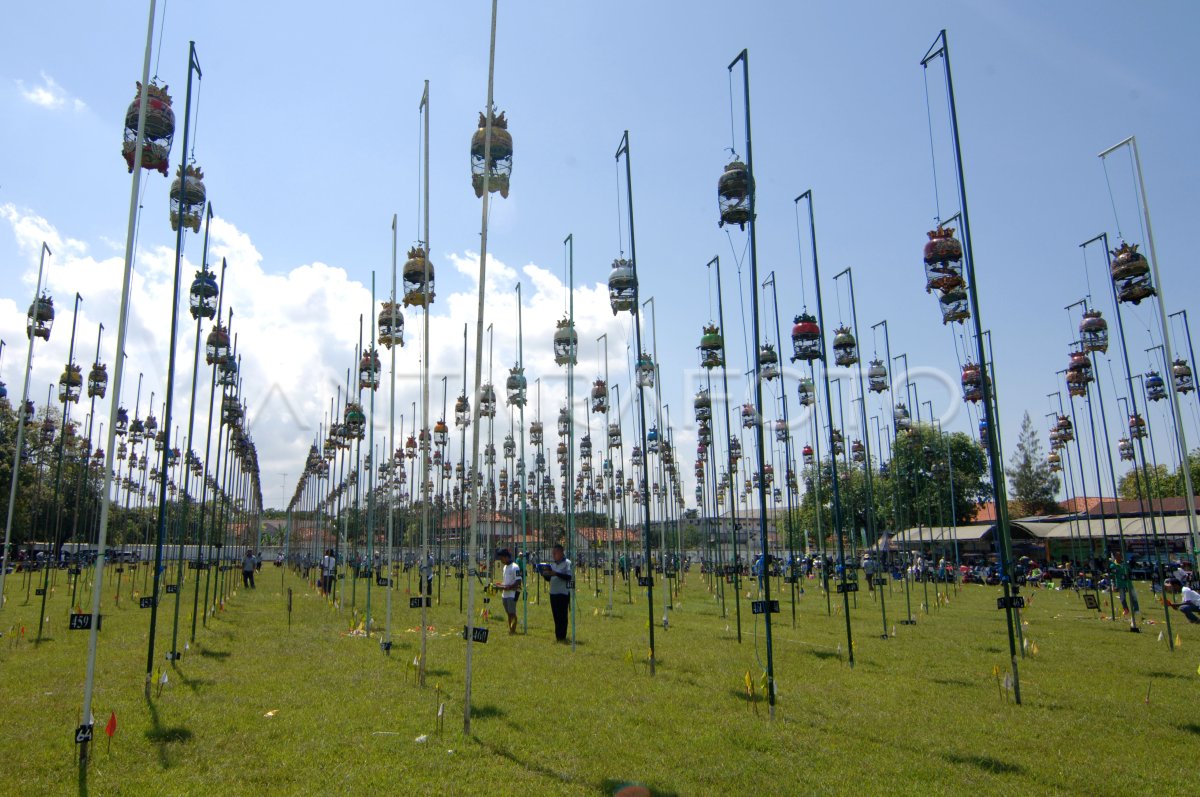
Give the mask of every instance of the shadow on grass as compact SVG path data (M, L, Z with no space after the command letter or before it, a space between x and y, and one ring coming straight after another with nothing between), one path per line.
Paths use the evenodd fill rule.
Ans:
M207 658L217 659L215 660L223 661L227 659L231 656L231 652L227 651L222 651L205 648L201 648L200 652L200 656Z
M815 649L810 649L808 652L815 657L822 660L828 660L832 659L839 660L843 658L841 654L837 652Z
M643 784L637 784L611 779L606 779L601 783L600 788L601 794L610 796L619 794L621 790L628 787L635 786L644 786L652 797L679 797L677 792L664 790L656 787Z
M450 675L450 671L448 669L440 668L426 668L425 672L427 677L431 676L436 677L444 677Z
M936 678L934 679L930 679L931 682L940 685L970 687L975 685L963 679L953 678Z
M145 731L145 738L156 746L160 768L167 769L172 767L169 745L188 742L192 739L194 733L184 726L168 727L163 727L157 708L152 700L147 700L147 706L151 717L152 727Z
M484 719L504 717L506 713L503 709L493 704L485 705L473 705L471 709L471 714L472 718Z
M1200 735L1200 723L1182 723L1175 726L1183 731L1193 733L1191 734Z
M1022 766L1006 762L989 756L975 755L947 754L943 756L947 761L957 764L968 764L986 772L998 774L1024 774L1027 770Z
M1166 671L1151 671L1146 673L1148 677L1160 679L1184 679L1190 676L1183 675Z
M754 698L747 693L745 689L739 689L735 688L729 690L730 695L744 702L748 702L757 703L761 702L765 704L765 699L763 695L759 693L757 684Z

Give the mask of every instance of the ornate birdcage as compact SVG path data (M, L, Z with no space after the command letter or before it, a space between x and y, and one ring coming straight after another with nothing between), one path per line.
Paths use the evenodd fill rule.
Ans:
M1111 276L1115 286L1119 302L1137 305L1141 300L1157 295L1151 277L1151 270L1147 259L1137 251L1139 245L1122 243L1120 247L1112 251L1113 258L1110 265Z
M940 227L927 233L929 239L924 246L924 257L927 293L935 290L942 291L964 286L961 263L963 251L961 243L954 236L954 228Z
M422 428L418 433L419 450L422 452L429 453L431 446L431 436L428 428Z
M426 307L435 300L435 283L433 266L427 256L425 248L419 244L409 249L407 259L402 269L403 291L403 305Z
M1060 440L1065 444L1074 440L1073 424L1069 416L1065 415L1058 415L1056 423L1056 428Z
M544 428L542 422L539 420L535 420L530 425L530 440L532 445L539 447L543 445L544 439Z
M1048 435L1050 447L1050 451L1056 451L1062 449L1065 445L1060 434L1056 428L1051 428Z
M205 354L207 365L213 365L222 363L230 357L230 338L227 330L218 323L212 329L207 337Z
M123 407L118 407L117 414L114 426L114 431L117 436L125 436L128 430L129 424L129 418L127 410ZM33 403L29 402L30 406Z
M939 300L943 324L961 323L970 318L969 299L967 291L962 287L949 289L941 293Z
M636 383L638 387L645 388L653 388L655 385L655 375L656 369L655 364L649 354L643 352L638 358L635 370Z
M585 434L581 439L579 449L581 458L585 460L590 459L592 455L592 444L590 434Z
M448 427L444 419L440 419L435 424L433 430L433 440L435 445L439 448L445 448L448 443Z
M1083 313L1083 317L1079 327L1080 341L1084 352L1098 352L1103 353L1107 352L1109 341L1108 325L1098 310L1088 309Z
M487 117L483 112L479 114L478 127L471 139L471 164L472 184L477 198L482 198L484 190L484 179L486 174L489 193L499 192L501 197L508 198L512 164L513 144L511 135L507 129L507 122L504 111L497 115L493 109L491 115L492 120L490 148L485 154Z
M377 349L371 348L362 353L358 371L358 382L360 390L366 389L375 390L380 384L381 364Z
M607 440L607 444L609 449L621 448L622 442L621 428L619 423L614 422L608 425Z
M404 318L400 303L384 300L377 318L377 338L379 343L390 350L394 346L404 347Z
M642 449L636 445L632 447L631 454L631 462L634 467L641 467L644 460Z
M757 412L753 403L744 403L741 408L741 417L742 427L748 429L753 428L761 422L761 419Z
M513 435L507 434L503 443L503 454L505 458L510 460L516 457L516 445Z
M637 278L631 261L621 258L614 260L608 279L608 289L610 305L614 315L622 311L636 311L638 292Z
M775 439L779 442L786 442L788 438L788 426L786 422L780 419L774 423Z
M8 392L7 387L3 380L0 378L0 401L7 400L8 396Z
M169 158L175 126L175 119L166 85L160 87L152 82L143 89L142 83L137 82L137 94L126 110L122 154L128 166L128 171L132 173L135 163L139 110L143 91L146 96L146 115L143 129L142 168L153 171L159 171L164 177L168 175Z
M484 464L490 466L495 465L495 447L493 443L489 442L484 446Z
M563 318L556 322L556 328L553 338L553 347L555 363L559 365L575 365L577 361L577 336L573 324L569 318Z
M169 214L172 231L177 231L181 225L185 229L191 228L195 233L199 233L206 200L206 192L202 170L194 164L184 165L180 164L169 190L170 209Z
M1164 381L1160 374L1156 371L1151 371L1146 374L1145 381L1145 388L1148 399L1155 402L1160 401L1166 398L1166 386Z
M698 443L701 448L706 449L712 443L712 435L711 426L706 423L702 423L698 429Z
M648 453L658 453L660 449L660 435L656 425L652 425L648 431L646 436Z
M868 388L869 392L879 393L886 392L890 387L887 369L881 360L877 359L872 359L867 372Z
M711 400L708 388L705 388L698 391L694 399L694 407L695 417L697 421L702 423L711 420Z
M1118 446L1119 456L1122 461L1133 461L1135 458L1134 446L1129 438L1121 437L1118 442Z
M32 302L27 312L27 322L26 326L27 338L41 337L44 341L49 341L55 318L55 312L52 297L45 293Z
M708 369L724 366L724 346L720 328L714 324L709 324L704 326L699 348L701 353L701 366Z
M128 455L128 447L125 441L123 440L118 444L117 455L117 461L124 461Z
M831 450L834 456L841 455L844 451L844 439L841 431L835 428L830 431L831 445Z
M810 314L804 312L794 317L794 325L791 333L793 348L792 361L802 360L810 362L822 358L820 328L816 322L816 318Z
M1062 469L1060 455L1055 451L1051 451L1047 456L1050 472L1060 472Z
M856 364L859 360L856 341L848 326L843 326L835 329L835 337L832 345L835 353L835 363L840 366L850 366Z
M759 362L760 366L759 373L762 378L768 381L771 381L780 376L780 371L778 359L778 355L773 345L769 343L765 343L759 347Z
M129 424L128 429L130 442L136 444L141 442L144 437L153 435L152 430L148 436L145 424L139 417L135 417Z
M865 446L861 441L856 439L851 443L851 457L854 462L859 463L865 462Z
M897 431L906 431L911 429L911 418L904 402L897 402L894 409L893 414L895 425Z
M567 445L565 441L560 441L556 447L556 460L559 465L565 465L567 461L568 449Z
M981 418L978 425L978 435L981 443L986 445L988 437L988 425L986 419Z
M506 382L506 398L508 406L524 407L526 403L527 382L523 367L515 364L510 370Z
M767 463L764 467L763 475L766 486L770 487L773 483L773 475L774 477L773 465Z
M231 355L218 364L217 369L217 381L220 386L233 388L237 386L238 382L238 374L239 370L237 360Z
M1172 370L1172 374L1175 390L1182 394L1187 394L1195 389L1194 377L1193 373L1186 360L1182 359L1175 359L1173 365Z
M726 166L718 181L719 227L729 224L737 224L741 230L751 219L751 210L754 187L753 179L745 163L735 159Z
M359 440L363 439L366 423L366 418L361 404L357 402L348 402L345 407L343 414L343 420L346 439Z
M43 420L40 428L41 438L44 443L51 443L55 437L56 429L54 421L47 415Z
M466 395L462 394L456 398L454 414L456 427L464 430L471 423L471 411L469 401Z
M812 378L804 377L799 380L798 387L799 401L801 406L806 407L815 405L816 400L816 392L814 383Z
M68 402L77 403L82 391L83 379L80 366L74 363L68 363L60 376L58 387L58 400L64 404Z
M729 457L731 465L735 465L742 458L742 449L740 441L736 436L730 436L729 443Z
M404 446L404 457L410 461L415 461L418 448L417 440L415 435L410 434L407 439Z
M1066 381L1069 395L1082 397L1087 395L1087 385L1094 381L1094 375L1092 363L1086 354L1082 351L1071 352L1066 374Z
M243 416L242 408L239 401L236 396L230 395L225 395L222 401L222 416L223 422L227 425L237 425L241 420Z
M559 437L565 437L570 433L571 427L571 416L568 408L564 406L560 409L557 422L557 432Z
M964 400L971 402L980 402L983 398L983 387L982 374L978 365L969 361L962 366L961 377L961 382Z
M608 391L606 382L602 379L598 379L594 381L591 391L591 411L598 414L607 413L608 409Z
M219 287L216 279L211 272L206 269L197 271L189 292L189 307L192 318L197 320L201 318L212 319L216 315Z
M802 460L805 466L811 467L814 463L814 451L811 445L806 444L802 449L801 453L802 455Z

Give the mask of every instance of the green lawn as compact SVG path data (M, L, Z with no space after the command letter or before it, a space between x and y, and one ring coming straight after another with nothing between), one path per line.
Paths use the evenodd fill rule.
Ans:
M1020 661L1024 706L1015 706L994 669L1008 670L1007 639L995 588L969 586L923 613L921 587L913 589L914 626L901 625L905 592L894 584L888 598L890 640L882 640L879 605L865 592L852 612L857 666L847 667L844 618L836 605L832 617L814 581L798 602L795 628L786 592L773 636L779 700L773 721L763 700L746 697L746 671L759 691L766 640L743 598L743 641L738 644L731 593L726 619L699 573L692 573L664 632L657 607L658 674L648 675L646 601L636 587L632 606L619 588L612 617L606 616L607 590L596 598L587 582L580 584L577 650L554 644L548 601L528 603L529 634L510 637L495 617L487 645L475 645L472 735L462 735L464 652L456 582L446 580L442 605L431 610L427 685L415 685L411 663L419 645L418 610L410 609L403 579L395 593L395 648L383 656L376 639L349 635L353 612L336 610L300 580L267 565L254 592L242 590L204 627L152 702L142 699L149 611L139 609L126 584L118 610L107 587L94 708L98 738L84 784L79 781L72 735L81 707L87 633L67 631L69 590L61 573L49 603L48 641L35 645L38 604L18 575L9 579L9 603L0 615L0 756L5 772L0 792L19 794L347 794L391 791L403 794L604 795L626 780L644 783L661 795L929 794L1178 794L1190 781L1200 736L1200 629L1172 613L1182 646L1172 653L1160 639L1161 606L1139 636L1087 610L1076 593L1036 591L1023 630L1035 654ZM172 597L166 595L156 657L170 647ZM119 726L110 750L101 729L115 709ZM286 586L295 590L292 626L286 621ZM383 591L373 590L373 609L383 625ZM185 584L184 624L190 623L191 586ZM438 700L445 701L444 730L437 731Z

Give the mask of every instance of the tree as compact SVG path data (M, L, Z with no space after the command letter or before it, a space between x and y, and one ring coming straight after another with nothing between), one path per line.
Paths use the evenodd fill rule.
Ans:
M1159 464L1152 468L1130 469L1119 479L1118 492L1121 499L1136 500L1147 498L1157 499L1168 496L1182 495L1181 485L1183 481L1181 473L1171 474L1167 466Z
M1016 449L1010 461L1009 479L1013 505L1022 514L1048 514L1061 511L1056 495L1060 485L1059 479L1050 468L1047 458L1043 455L1039 436L1027 411L1023 417Z

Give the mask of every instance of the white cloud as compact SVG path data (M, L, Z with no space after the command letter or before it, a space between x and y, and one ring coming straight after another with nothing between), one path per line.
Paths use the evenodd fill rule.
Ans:
M23 80L17 79L16 84L21 95L27 102L49 110L56 110L69 106L76 112L82 112L88 107L81 99L70 96L63 87L49 75L44 72L40 73L41 83L33 86L27 86Z

